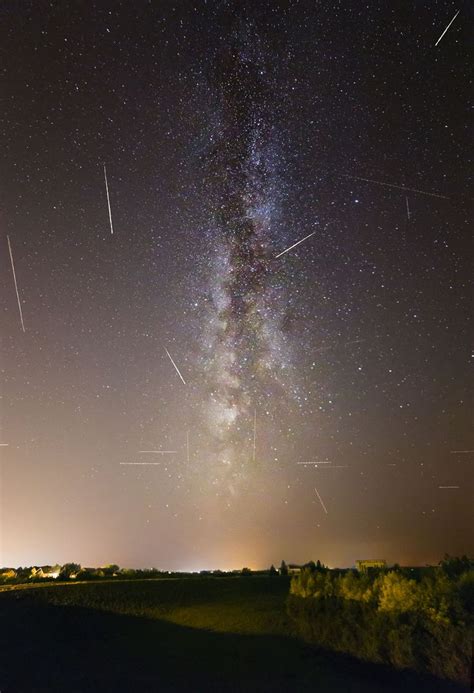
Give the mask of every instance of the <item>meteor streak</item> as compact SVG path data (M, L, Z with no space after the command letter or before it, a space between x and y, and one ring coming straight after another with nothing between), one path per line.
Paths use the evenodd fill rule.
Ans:
M143 450L139 451L139 454L148 454L146 453L155 454L176 454L176 451L170 451L152 450Z
M359 180L366 182L374 183L380 185L413 192L430 196L445 199L451 199L446 196L435 193L420 190L404 186L378 181L373 179L369 179L356 176L343 175L342 177L344 177Z
M113 228L111 210L110 200L109 193L107 177L105 163L104 166L104 175L105 183L107 198L109 217L111 234L113 235Z
M330 469L343 468L347 468L350 466L348 465L332 465L328 467L322 467L321 470L324 469ZM321 463L316 463L316 467L317 466Z
M163 463L159 462L121 462L118 464L122 465L131 466L153 466L160 465Z
M283 255L306 240L312 236L317 232L312 232L312 233L308 235L302 239L298 241L277 255L275 258L276 259Z
M257 422L257 417L256 410L254 410L254 422L253 443L253 462L255 462L256 458L256 438L257 428L256 430Z
M448 485L444 486L439 486L439 489L459 489L459 486L457 485Z
M316 487L315 486L315 491L321 504L323 508L325 513L328 514L328 512L324 503Z
M460 11L461 10L458 10L441 35L438 39L436 43L435 42L435 47L437 46L448 30L452 24L454 22Z
M19 294L15 270L13 257L11 245L10 240L7 234L7 240L8 244L13 276L17 299L20 317L23 332L25 332L25 328L24 324L22 311Z
M186 383L176 364L170 354L166 348L165 349L165 350L168 356L177 372L182 382L186 385Z

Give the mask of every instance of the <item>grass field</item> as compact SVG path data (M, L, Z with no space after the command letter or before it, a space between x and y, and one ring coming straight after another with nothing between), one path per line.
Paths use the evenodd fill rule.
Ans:
M346 657L309 648L294 636L284 607L290 581L279 577L231 577L87 583L44 586L34 589L17 589L0 593L0 693L118 691L233 691L250 692L291 691L295 693L310 691L373 693L402 691L406 693L456 692L462 689L450 684L404 672L395 672L379 666L363 664Z

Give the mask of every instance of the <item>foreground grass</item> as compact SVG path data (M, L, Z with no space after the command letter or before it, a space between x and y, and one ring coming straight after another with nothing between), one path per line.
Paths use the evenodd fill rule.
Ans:
M290 627L286 613L285 602L289 589L289 579L285 578L214 578L147 580L140 581L83 583L69 586L49 585L33 596L36 602L59 606L85 607L96 610L162 620L194 628L243 634L274 634L287 635Z
M9 693L33 691L323 691L366 693L405 691L458 691L456 687L434 680L391 671L383 667L362 665L346 657L311 649L293 636L285 605L290 582L284 578L232 578L174 579L43 586L39 589L20 589L0 594L0 690Z

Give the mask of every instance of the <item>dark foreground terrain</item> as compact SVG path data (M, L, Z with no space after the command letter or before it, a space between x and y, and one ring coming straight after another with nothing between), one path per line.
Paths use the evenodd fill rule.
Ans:
M110 582L43 586L33 589L18 589L0 593L0 693L46 692L171 691L259 691L324 692L391 693L397 691L405 693L462 692L464 688L434 679L357 662L347 657L309 648L293 636L284 605L290 583L284 578L252 577Z

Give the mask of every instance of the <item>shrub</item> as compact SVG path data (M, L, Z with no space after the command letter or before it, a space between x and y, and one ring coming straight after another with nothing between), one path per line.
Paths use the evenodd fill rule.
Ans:
M468 558L450 559L447 569L442 567L410 578L400 570L372 575L360 575L350 571L343 575L328 571L322 573L306 569L292 579L287 605L289 614L301 636L308 641L370 661L387 663L397 668L408 668L433 674L439 677L461 682L468 681L470 662L470 644L474 637L473 609L474 595L474 572L471 568L460 573L460 566L470 565Z

